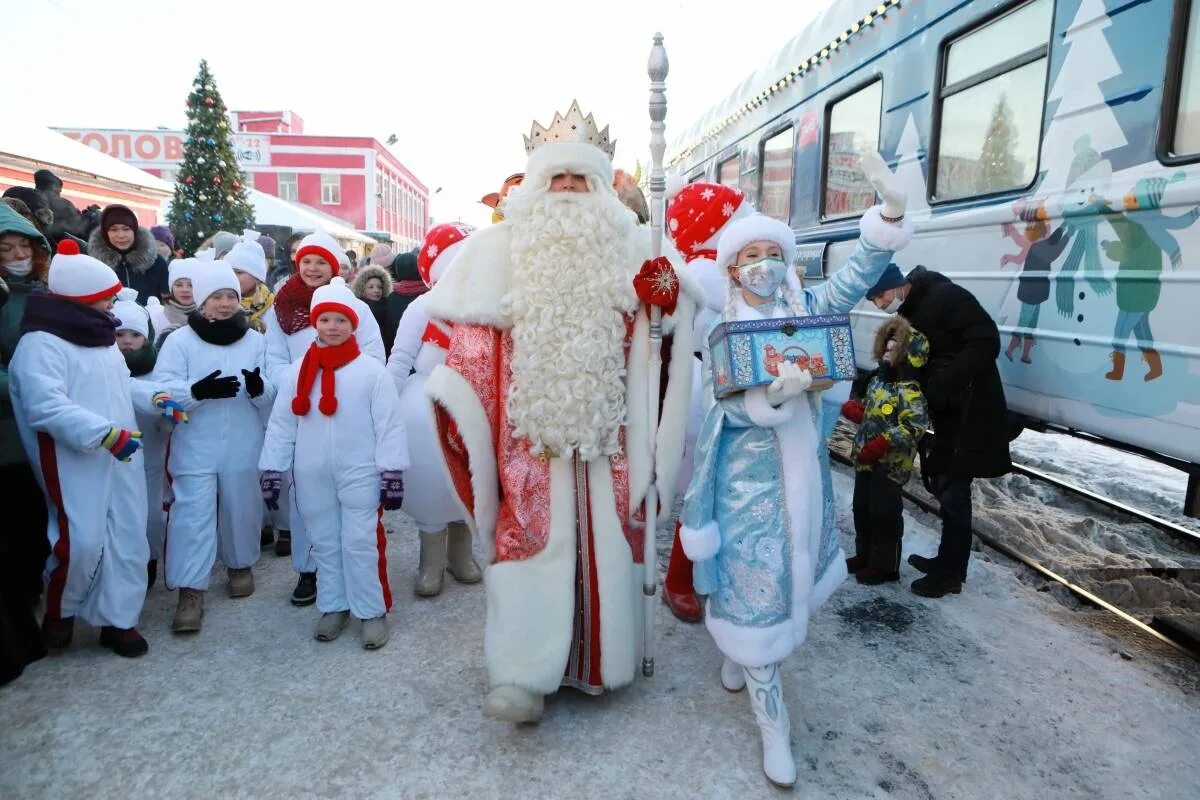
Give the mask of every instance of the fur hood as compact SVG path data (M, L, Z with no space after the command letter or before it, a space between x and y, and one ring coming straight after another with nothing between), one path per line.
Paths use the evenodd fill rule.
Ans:
M926 363L929 356L929 343L925 336L914 329L906 319L898 314L894 314L877 329L872 350L872 358L881 365L888 341L893 339L900 343L900 354L909 370L920 370Z
M384 289L384 299L393 292L393 281L391 276L385 268L375 265L370 265L359 270L352 283L351 288L354 295L363 300L363 291L366 281L372 278L377 278L382 281Z
M158 257L156 241L148 229L139 226L136 233L134 246L128 253L123 254L114 249L108 242L101 228L97 227L91 234L88 241L88 254L115 270L120 263L123 257L131 270L138 273L144 273L152 267Z

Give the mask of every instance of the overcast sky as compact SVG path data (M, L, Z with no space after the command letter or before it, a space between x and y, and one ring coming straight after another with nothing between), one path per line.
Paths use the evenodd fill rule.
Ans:
M601 3L455 0L418 2L210 0L201 3L152 0L98 3L93 0L14 0L5 3L0 115L18 114L30 122L49 126L111 128L182 128L186 121L184 103L201 58L207 58L225 102L233 110L292 110L304 118L308 134L398 136L392 150L436 195L431 206L436 219L485 223L489 212L476 201L525 164L522 140L534 118L545 124L574 98L617 138L616 166L632 171L636 159L648 160L647 58L655 30L663 32L669 59L667 135L668 142L795 35L828 1L756 0L728 3L613 0ZM840 0L851 17L864 2Z

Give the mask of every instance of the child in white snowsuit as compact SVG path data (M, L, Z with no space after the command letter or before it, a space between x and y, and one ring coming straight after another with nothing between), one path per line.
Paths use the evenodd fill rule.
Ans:
M171 387L191 417L189 427L173 436L166 470L174 498L169 509L164 557L166 587L180 589L172 630L178 633L199 631L203 614L203 594L208 588L215 559L227 567L229 597L247 597L255 591L251 567L258 561L262 506L257 484L257 461L264 435L263 409L269 409L276 393L272 384L263 377L265 338L250 328L240 307L240 288L232 269L222 261L198 264L191 277L198 310L189 316L187 325L170 334L158 356L156 375Z
M136 629L147 587L146 485L134 410L178 416L182 410L169 395L144 382L134 381L115 342L116 320L109 312L121 285L110 268L94 258L80 254L74 241L64 240L50 265L48 292L29 296L22 321L21 338L9 366L10 390L21 440L45 495L49 513L47 533L52 552L47 564L47 607L42 630L48 646L62 649L70 645L76 615L101 628L101 644L128 658L147 653L148 645Z
M286 372L270 420L261 459L263 499L269 507L277 506L285 472L292 472L295 502L309 534L319 576L316 605L322 614L314 637L323 642L336 639L351 615L363 621L362 639L365 649L379 649L389 640L385 616L391 605L381 511L399 508L403 499L402 473L409 465L404 428L394 383L382 364L360 351L354 332L360 321L357 301L340 276L313 293L310 316L318 336L301 361Z

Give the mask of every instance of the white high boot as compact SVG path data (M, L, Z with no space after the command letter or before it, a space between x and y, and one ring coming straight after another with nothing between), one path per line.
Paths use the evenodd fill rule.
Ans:
M746 685L746 681L744 668L727 657L725 657L721 669L721 681L723 688L727 691L735 693L743 690Z
M483 709L483 715L489 718L518 724L523 723L535 723L540 720L544 707L543 695L534 693L513 685L501 685L491 690L486 699Z
M745 667L745 673L753 710L761 732L763 752L763 771L770 782L783 788L790 788L794 786L797 774L790 741L790 726L786 707L783 702L779 663L759 668Z

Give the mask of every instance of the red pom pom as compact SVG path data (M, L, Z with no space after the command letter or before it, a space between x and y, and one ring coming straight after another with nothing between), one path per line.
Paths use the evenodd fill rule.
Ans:
M318 406L319 410L326 416L331 416L336 412L338 404L336 397L328 397L322 396L319 401Z
M58 243L57 254L66 255L79 255L81 251L77 243L71 239L64 239Z
M293 413L297 416L305 416L309 411L311 407L310 400L306 397L294 397L291 406Z

